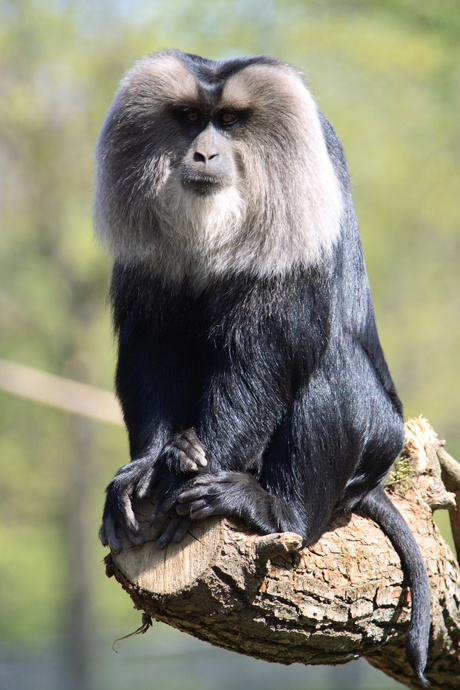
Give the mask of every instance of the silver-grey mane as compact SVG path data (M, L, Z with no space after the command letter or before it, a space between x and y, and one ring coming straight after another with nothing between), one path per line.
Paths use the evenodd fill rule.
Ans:
M260 276L282 274L296 266L308 266L329 253L339 235L343 205L341 188L327 151L316 104L296 70L282 63L251 63L226 79L221 92L219 107L248 109L250 115L240 135L234 137L232 144L234 167L232 184L223 187L210 197L195 196L181 186L178 171L186 150L168 113L175 107L199 105L201 98L199 84L177 52L152 54L136 63L122 81L106 119L96 149L97 172L94 217L97 236L108 248L116 261L146 263L153 272L173 280L188 275L199 283L230 272L248 272Z

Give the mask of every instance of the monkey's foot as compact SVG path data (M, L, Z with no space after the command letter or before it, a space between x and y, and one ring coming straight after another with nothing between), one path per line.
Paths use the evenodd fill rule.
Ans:
M289 504L279 497L264 490L253 476L246 472L221 471L192 477L178 494L175 509L178 516L187 516L194 520L221 515L242 520L250 529L263 534L282 532L294 532L306 539L308 534L305 516L300 505L293 503Z
M250 474L230 471L221 471L216 474L208 474L193 478L183 489L177 497L176 513L180 515L188 515L194 520L216 515L225 515L248 519L250 520L252 512L256 512L260 506L260 513L264 515L267 502L273 502L273 497L261 488L257 481ZM274 531L270 528L266 531Z

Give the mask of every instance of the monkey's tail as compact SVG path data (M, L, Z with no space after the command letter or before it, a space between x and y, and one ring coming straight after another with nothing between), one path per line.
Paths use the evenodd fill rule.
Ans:
M430 594L430 587L425 565L418 546L408 525L386 494L381 484L362 499L354 511L375 521L390 540L401 560L403 570L409 581L412 605L411 618L406 641L406 652L408 660L417 676L426 685L430 685L424 674L427 658L431 617Z

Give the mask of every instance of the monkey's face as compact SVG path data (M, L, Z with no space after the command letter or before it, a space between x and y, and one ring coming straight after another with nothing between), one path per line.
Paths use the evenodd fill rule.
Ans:
M211 195L224 188L235 184L238 176L233 143L233 136L236 130L242 126L247 117L247 112L243 111L222 109L215 110L184 106L175 108L173 112L181 131L182 138L187 144L188 148L179 166L178 172L183 189L187 192L200 196Z
M297 72L287 64L262 56L251 56L224 61L213 61L172 50L147 57L138 62L123 80L103 126L96 151L97 181L94 210L96 231L119 261L145 260L158 271L168 271L175 261L179 271L192 271L199 265L200 274L224 273L230 270L248 270L264 275L283 271L295 264L316 261L331 248L339 233L343 194L327 150L316 105Z

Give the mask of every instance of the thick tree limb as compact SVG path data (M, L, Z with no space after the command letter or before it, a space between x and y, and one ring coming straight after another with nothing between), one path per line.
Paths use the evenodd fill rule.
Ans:
M334 526L312 547L301 549L301 537L291 533L262 536L251 534L228 520L214 518L199 522L182 543L159 550L152 541L136 548L126 542L122 552L106 557L107 574L115 576L132 598L136 607L155 618L218 646L259 658L282 663L327 664L343 663L360 656L409 687L422 688L405 660L405 635L410 615L409 593L404 584L398 555L376 524L354 514L350 520ZM457 562L434 524L430 507L443 505L455 512L453 495L446 492L440 480L439 453L444 473L449 472L451 492L460 492L460 477L455 478L456 464L445 470L442 457L442 444L424 420L412 420L407 426L406 462L410 471L392 475L393 489L399 486L403 496L392 490L391 497L413 530L427 565L432 591L432 631L427 675L434 688L460 688L460 572ZM146 525L153 505L145 502L135 508L140 521ZM415 460L417 474L410 469Z

